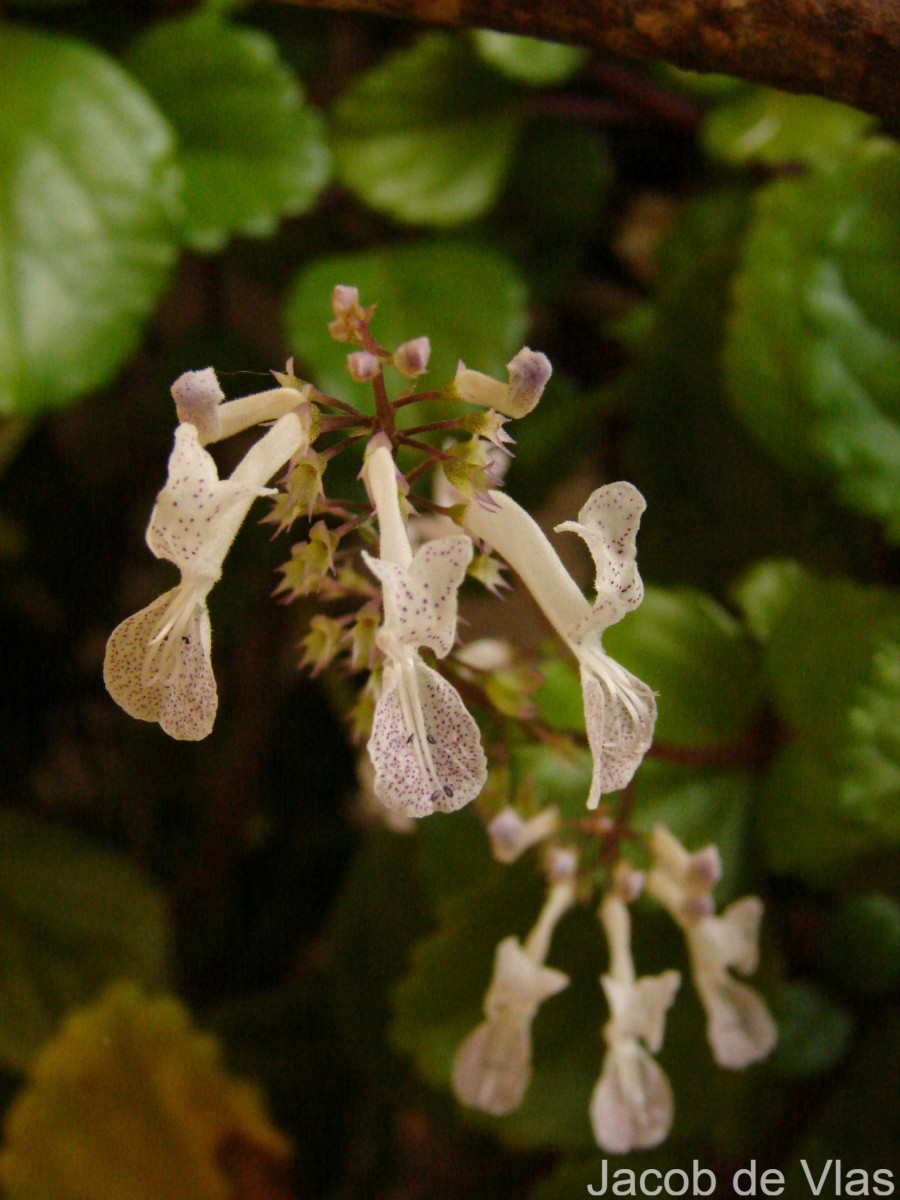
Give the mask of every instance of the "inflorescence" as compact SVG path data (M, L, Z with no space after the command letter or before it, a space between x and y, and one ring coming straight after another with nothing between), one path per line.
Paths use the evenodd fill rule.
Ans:
M629 827L629 797L614 811L603 798L628 788L653 739L656 694L603 650L602 633L642 603L643 587L636 563L636 537L645 502L626 481L594 490L575 519L556 527L582 537L595 563L594 601L587 600L532 517L501 489L511 438L505 426L534 410L552 374L548 358L525 347L509 362L506 383L460 365L453 380L439 390L415 391L431 355L428 337L417 337L389 352L371 334L375 306L363 306L354 287L336 286L330 336L349 345L348 374L374 396L367 411L322 393L287 367L271 389L228 402L212 368L187 372L172 387L179 421L166 482L152 511L146 537L151 552L179 568L180 583L117 627L107 645L103 676L111 696L130 716L158 723L173 738L196 741L211 733L218 703L207 599L238 530L257 496L272 498L269 520L281 532L304 520L307 536L294 546L276 591L284 599L315 596L322 605L304 638L302 664L315 674L336 663L362 682L351 717L352 732L366 739L372 790L396 826L478 802L496 860L507 863L534 849L547 883L546 901L525 943L512 936L500 941L480 1023L458 1050L451 1083L461 1103L499 1116L519 1106L531 1075L531 1027L540 1007L568 985L568 975L546 964L555 927L573 906L595 903L610 959L601 983L609 1006L602 1070L590 1102L591 1123L599 1146L612 1154L658 1145L672 1128L672 1089L655 1057L662 1046L666 1015L682 982L677 971L638 977L631 952L631 906L642 891L663 907L682 930L714 1057L721 1066L738 1070L768 1055L777 1037L772 1017L759 994L730 974L756 971L762 903L746 896L717 916L711 894L721 872L715 846L690 853L661 825L644 838ZM502 764L488 764L473 706L503 749L503 720L547 738L529 700L539 676L509 646L496 640L457 646L457 595L467 576L499 595L505 563L525 585L580 668L587 740L594 761L585 820L566 823L553 806L540 808L509 794ZM362 443L361 495L338 500L325 495L325 475L331 459ZM261 426L264 430L229 477L221 480L207 445ZM638 871L622 846L637 846L648 868ZM388 371L401 382L391 397Z

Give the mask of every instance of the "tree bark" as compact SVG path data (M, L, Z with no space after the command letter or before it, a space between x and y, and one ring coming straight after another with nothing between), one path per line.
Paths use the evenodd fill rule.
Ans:
M649 58L700 71L726 73L796 92L809 92L848 103L882 117L890 127L900 126L900 0L286 0L302 6L369 13L447 27L483 27L598 47L627 58Z

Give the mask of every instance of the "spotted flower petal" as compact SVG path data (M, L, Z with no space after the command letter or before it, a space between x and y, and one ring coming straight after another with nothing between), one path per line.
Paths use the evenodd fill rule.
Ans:
M465 534L436 538L420 547L408 568L362 553L366 563L382 584L385 598L385 632L402 647L428 646L440 657L446 656L452 648L456 635L457 611L457 593L464 579L473 551L471 539Z
M655 696L650 688L603 652L597 639L597 645L576 648L581 664L581 676L587 734L593 758L593 776L587 804L589 809L597 808L602 795L620 790L628 785L652 742L657 711Z
M211 733L217 709L217 690L210 659L211 635L208 611L204 602L192 601L191 610L176 632L164 635L173 640L163 681L144 683L148 646L160 630L160 622L184 594L180 587L167 592L141 611L122 622L109 637L104 664L104 682L112 698L133 718L159 722L166 733L178 740L199 740Z
M487 776L487 763L481 746L479 729L453 686L435 671L424 664L413 651L406 659L387 662L381 695L377 703L368 751L375 770L374 792L389 808L412 817L423 817L436 812L454 812L479 795Z
M579 511L578 521L567 521L556 526L556 530L575 532L584 539L594 560L596 597L590 616L570 631L570 636L577 641L591 630L603 631L639 605L643 599L644 589L636 564L636 537L646 503L640 492L628 482L620 481L597 489Z
M591 1097L589 1114L595 1139L605 1153L618 1154L659 1145L667 1137L673 1123L674 1109L672 1089L665 1074L648 1051L634 1039L614 1043L606 1054L601 1075Z
M183 573L217 580L225 557L235 535L255 496L273 493L272 489L236 483L229 479L220 480L214 460L200 444L196 427L186 423L178 426L175 436L175 445L170 457L167 483L159 494L150 518L146 536L147 544L157 557L174 563Z
M454 1062L452 1079L454 1092L462 1103L497 1116L505 1115L519 1107L531 1078L532 1044L531 1027L540 1004L568 986L569 978L565 973L545 966L543 961L553 928L573 899L568 882L552 887L535 929L523 947L515 936L500 941L495 953L493 976L484 1001L485 1021L478 1025L458 1049Z

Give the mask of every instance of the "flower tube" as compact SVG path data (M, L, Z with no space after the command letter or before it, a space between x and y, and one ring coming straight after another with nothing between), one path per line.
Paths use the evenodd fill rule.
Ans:
M576 532L584 538L595 561L597 594L593 605L587 601L562 564L540 527L524 510L503 492L489 492L490 506L469 503L463 523L469 532L494 548L517 572L547 617L580 663L587 735L595 763L587 808L597 808L601 795L627 786L651 743L656 716L656 701L652 690L603 651L602 632L641 603L644 589L635 563L635 539L645 500L632 485L619 481L596 490L582 508L577 522L565 522L556 528Z

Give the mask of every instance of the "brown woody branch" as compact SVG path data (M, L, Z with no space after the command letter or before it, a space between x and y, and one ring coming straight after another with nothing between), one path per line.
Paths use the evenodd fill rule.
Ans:
M300 6L369 13L448 27L483 27L593 46L627 58L649 58L700 71L731 74L792 91L808 92L849 103L882 117L890 126L900 125L900 0L287 0Z

